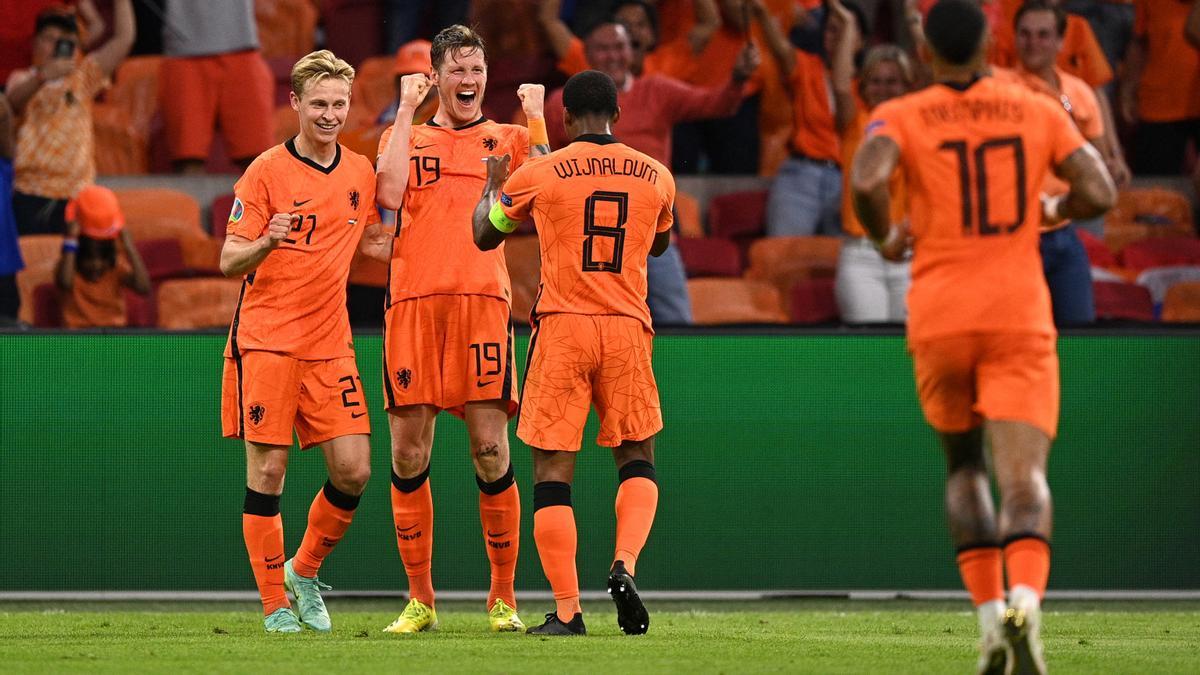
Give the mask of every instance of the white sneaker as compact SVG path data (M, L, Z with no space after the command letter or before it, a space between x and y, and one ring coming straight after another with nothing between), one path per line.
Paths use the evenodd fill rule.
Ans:
M1003 600L994 600L978 607L978 617L981 631L980 654L977 666L977 675L1004 675L1011 660L1011 651L1005 636L1003 621L1006 610Z
M1015 586L1010 593L1009 606L1005 613L1003 625L1006 639L1011 650L1012 657L1009 671L1010 675L1044 675L1047 671L1043 654L1043 647L1040 637L1041 612L1039 598L1034 590L1026 586Z

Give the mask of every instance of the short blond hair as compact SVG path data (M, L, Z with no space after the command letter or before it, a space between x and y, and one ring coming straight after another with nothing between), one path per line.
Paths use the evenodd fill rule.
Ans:
M339 78L344 80L352 86L356 70L345 61L336 57L330 50L321 50L312 52L298 60L293 67L291 73L291 82L292 90L297 97L301 97L306 87L327 78Z

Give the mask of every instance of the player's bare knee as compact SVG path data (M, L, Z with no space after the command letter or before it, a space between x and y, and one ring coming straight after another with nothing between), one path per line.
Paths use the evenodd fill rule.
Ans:
M491 481L496 479L503 475L509 466L508 450L495 441L480 441L472 443L471 450L472 458L479 475L486 480Z
M360 466L344 467L330 475L330 480L337 489L347 494L356 496L362 494L372 472L368 463Z
M654 437L639 441L625 441L613 449L614 462L618 468L635 461L648 463L652 465L654 461Z

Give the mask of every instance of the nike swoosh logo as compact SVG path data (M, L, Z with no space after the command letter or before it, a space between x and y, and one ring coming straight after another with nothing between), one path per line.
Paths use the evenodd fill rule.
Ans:
M477 387L482 387L487 386L494 383L496 381L494 380L491 380L487 381L477 381Z
M499 533L493 533L489 531L487 531L487 535L488 537L497 538L502 536L508 533L508 531L504 531Z
M397 527L397 531L404 532L406 532L415 528L418 527L419 523L410 526L406 528L402 528L398 526Z
M415 144L414 149L418 150L427 148L432 147L433 147L437 144L428 144L426 145L416 145Z
M354 419L357 419L368 413L362 412L360 413L351 413L351 417Z
M312 199L311 198L303 201L293 201L293 206L295 207L299 207L312 201Z
M270 563L282 557L283 553L272 558L267 558L266 557L265 562Z

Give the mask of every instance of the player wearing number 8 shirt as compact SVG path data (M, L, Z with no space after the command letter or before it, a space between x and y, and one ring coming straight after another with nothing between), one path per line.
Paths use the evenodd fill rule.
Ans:
M601 423L597 444L611 448L620 479L616 500L616 547L607 587L617 606L619 626L628 634L646 633L650 621L634 585L635 564L652 526L658 497L654 466L654 437L663 424L651 359L653 330L646 300L648 255L662 255L669 243L675 187L671 173L659 162L618 142L610 130L619 117L616 87L609 75L589 70L573 76L563 89L564 118L571 144L549 156L531 159L504 182L508 157L489 157L488 184L474 214L475 241L483 250L494 248L519 222L532 215L540 241L541 279L531 318L532 328L517 436L534 448L534 537L557 604L543 624L528 631L540 635L568 635L585 633L575 561L577 536L571 502L571 481L589 407L595 406Z
M975 0L942 0L929 11L925 28L936 82L929 88L879 105L868 124L867 139L854 158L851 181L855 210L886 258L902 257L909 234L889 222L888 178L899 165L909 188L913 256L907 332L921 406L928 421L939 433L947 458L946 509L962 578L977 608L982 634L980 672L1044 672L1039 635L1040 605L1050 571L1051 503L1045 472L1050 443L1056 432L1059 404L1059 377L1050 299L1039 256L1039 224L1100 215L1111 206L1116 194L1101 158L1056 101L1017 85L982 76L986 51L985 20ZM1070 185L1070 192L1058 198L1039 200L1043 180L1051 170ZM986 436L1001 500L999 515L993 512L984 448ZM1004 589L1005 570L1010 588L1006 607Z
M509 456L507 422L516 411L516 383L512 344L509 280L503 251L479 252L471 242L470 215L485 181L484 157L499 151L522 160L528 154L548 151L542 107L544 87L524 84L517 91L531 128L491 122L480 113L488 72L484 43L472 29L456 24L439 32L431 44L431 78L421 72L403 77L396 123L381 137L377 176L378 200L384 208L401 210L389 272L384 347L384 386L392 440L392 506L397 545L408 579L410 600L398 618L383 630L392 633L413 633L433 629L437 623L431 570L433 551L433 501L428 478L436 417L442 409L465 419L479 493L481 528L490 565L490 586L486 605L492 631L518 631L524 628L517 613L514 583L520 531L520 499ZM432 121L413 126L413 114L431 85L437 88L440 106Z
M375 205L375 177L369 160L341 147L336 140L348 112L354 69L326 50L304 56L293 68L291 103L300 118L300 135L258 156L235 185L235 199L221 256L221 270L228 276L244 277L225 352L222 411L223 435L244 439L247 461L247 484L243 520L244 537L263 604L267 632L299 632L301 623L324 632L331 628L316 571L348 528L370 472L369 419L355 358L346 305L346 286L354 250L385 258L390 236L380 224ZM302 448L321 446L330 477L312 503L304 539L294 558L284 561L283 525L278 507L294 430ZM296 596L300 622L290 607L285 588Z

